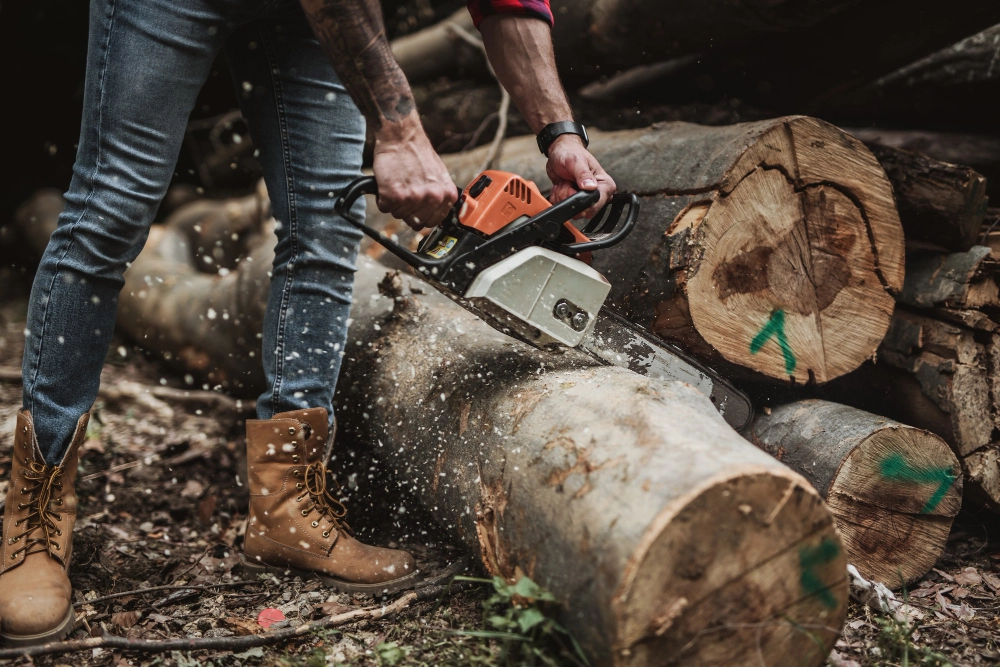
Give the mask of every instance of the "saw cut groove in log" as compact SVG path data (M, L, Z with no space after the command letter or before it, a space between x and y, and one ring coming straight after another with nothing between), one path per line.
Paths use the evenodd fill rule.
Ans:
M826 500L833 513L850 561L864 577L897 589L915 581L931 570L945 547L952 523L961 506L962 472L958 461L946 443L934 434L851 407L820 400L804 400L779 407L757 417L753 429L753 442L807 478Z
M685 346L709 362L721 359L776 379L824 382L855 369L875 351L889 324L894 305L892 294L903 286L904 256L903 235L889 182L875 157L859 142L823 121L802 116L723 127L707 127L683 123L665 123L638 130L593 134L590 148L621 189L643 196L640 219L634 232L619 246L595 254L594 266L612 282L610 303L621 315ZM548 187L544 161L530 136L506 141L499 166ZM483 154L478 150L444 158L457 183L471 182ZM384 218L373 212L368 221L384 226Z
M338 415L367 441L382 443L385 461L449 532L479 555L490 573L510 578L521 570L553 592L564 605L563 621L599 665L738 664L748 655L760 655L766 664L821 664L843 619L845 557L828 510L805 480L728 429L709 401L687 384L656 382L617 368L596 366L580 353L545 354L506 338L437 293L372 300L385 269L362 258L357 276L350 342L338 393Z
M970 168L938 161L925 155L888 147L875 143L866 143L885 170L894 189L901 219L907 241L922 241L938 245L947 250L965 251L971 247L979 237L988 202L986 195L986 179Z

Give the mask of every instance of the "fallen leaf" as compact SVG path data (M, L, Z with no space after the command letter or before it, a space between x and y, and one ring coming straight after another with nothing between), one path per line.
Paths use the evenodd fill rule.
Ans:
M142 616L142 611L134 611L116 612L111 615L111 622L120 627L126 629L130 628L136 624Z
M954 599L959 600L963 599L969 595L969 589L963 586L955 589L951 592L951 597Z
M982 575L986 584L995 592L1000 592L1000 578L996 575L989 573L985 573Z
M954 577L954 581L959 584L967 586L971 586L980 585L982 582L982 577L974 567L966 567Z
M859 663L842 655L834 649L829 656L828 659L829 664L835 667L861 667Z
M235 635L242 636L255 634L259 631L261 626L266 628L274 621L270 621L265 626L258 618L258 624L249 619L234 617L224 617L221 622L228 628L233 631Z
M949 582L955 582L955 578L951 575L937 568L933 568L933 571Z
M273 624L285 620L285 616L280 610L273 608L265 608L258 614L257 622L260 626L266 629L270 627Z

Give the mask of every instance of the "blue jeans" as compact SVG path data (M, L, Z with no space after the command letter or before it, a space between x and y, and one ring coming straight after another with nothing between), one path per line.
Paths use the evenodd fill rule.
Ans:
M360 174L365 122L314 37L297 0L92 0L82 132L65 207L36 274L30 298L23 369L23 406L32 412L39 445L48 462L55 465L68 445L78 418L92 406L98 391L102 365L110 343L124 271L141 250L156 210L170 182L191 109L217 55L225 50L241 106L257 146L279 231L263 334L262 356L268 388L257 402L259 418L298 408L325 407L332 413L332 396L344 347L360 233L333 212L334 193ZM351 214L363 216L363 201Z

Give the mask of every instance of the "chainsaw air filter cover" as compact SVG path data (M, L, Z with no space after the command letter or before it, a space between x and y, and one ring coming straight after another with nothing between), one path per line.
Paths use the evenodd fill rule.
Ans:
M542 347L557 344L576 347L593 327L595 319L610 290L610 284L599 272L580 261L543 247L533 246L522 250L481 271L463 296L480 309L502 318L504 325L518 332L522 337Z

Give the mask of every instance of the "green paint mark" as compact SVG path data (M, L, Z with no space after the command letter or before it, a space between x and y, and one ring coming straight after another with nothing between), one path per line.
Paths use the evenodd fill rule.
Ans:
M768 321L765 325L751 341L749 349L752 355L758 353L772 336L776 337L784 358L786 372L790 374L795 370L797 362L786 337L785 328L785 315L783 310L779 309L773 311Z
M880 462L880 472L886 479L908 482L938 484L937 488L925 504L920 513L929 513L935 509L950 489L957 477L952 471L950 467L931 468L919 468L913 465L897 452L890 455Z
M818 546L811 547L807 546L800 548L799 553L800 568L802 572L800 580L803 589L807 595L817 595L821 603L829 608L837 607L837 601L816 570L818 566L830 562L840 554L840 548L836 540L825 537Z

